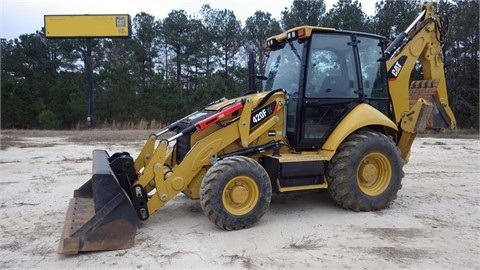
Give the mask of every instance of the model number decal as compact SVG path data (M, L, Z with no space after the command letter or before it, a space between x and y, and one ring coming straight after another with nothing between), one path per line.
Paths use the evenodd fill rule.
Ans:
M251 128L262 122L264 120L277 111L277 109L276 102L274 101L267 105L252 112L252 115L250 125Z
M266 109L262 109L261 111L254 115L253 114L252 121L253 123L257 123L263 119L267 116L267 112Z

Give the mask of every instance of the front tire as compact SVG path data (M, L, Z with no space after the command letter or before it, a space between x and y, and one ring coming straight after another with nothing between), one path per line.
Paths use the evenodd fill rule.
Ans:
M381 133L369 130L361 130L350 135L339 147L337 152L327 166L327 179L329 192L334 200L342 207L356 211L370 211L382 209L388 206L397 196L398 191L401 189L401 181L404 176L403 167L404 163L401 157L399 150L391 139Z
M200 197L200 204L205 215L215 224L219 227L226 230L237 230L250 227L258 221L265 213L269 206L271 200L272 190L270 178L264 168L257 162L250 158L242 156L234 156L219 161L212 166L207 172L201 184Z

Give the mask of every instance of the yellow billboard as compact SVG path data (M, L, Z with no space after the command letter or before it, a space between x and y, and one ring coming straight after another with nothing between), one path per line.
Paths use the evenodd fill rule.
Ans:
M115 15L45 15L44 18L45 36L48 38L83 38L92 37L103 38L126 37L130 37L131 31L130 15L126 14L117 14Z

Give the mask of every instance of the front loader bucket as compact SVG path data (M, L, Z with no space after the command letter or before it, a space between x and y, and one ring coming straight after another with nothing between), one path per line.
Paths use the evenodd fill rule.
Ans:
M92 178L78 189L74 191L74 197L70 200L59 246L58 254L77 254L77 252L125 249L133 246L138 223L139 219L127 193L120 185L111 168L109 162L109 156L105 150L94 150L93 155L93 167Z

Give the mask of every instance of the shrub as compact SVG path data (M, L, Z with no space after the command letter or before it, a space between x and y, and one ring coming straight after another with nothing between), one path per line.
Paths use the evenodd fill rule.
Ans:
M41 127L47 129L54 129L60 127L60 122L55 113L49 110L43 110L39 113L38 117L38 121Z

